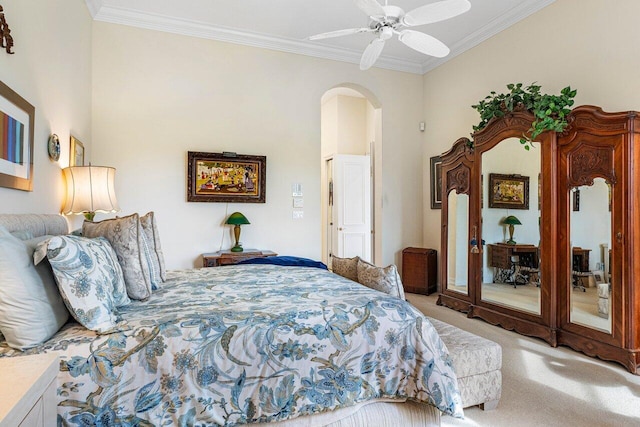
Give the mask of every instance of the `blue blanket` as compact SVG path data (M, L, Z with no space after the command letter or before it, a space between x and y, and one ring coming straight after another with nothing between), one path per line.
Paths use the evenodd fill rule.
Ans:
M285 266L310 267L325 269L326 271L327 267L324 263L306 258L291 256L271 256L273 257L256 258L252 258L238 262L237 264L265 264Z

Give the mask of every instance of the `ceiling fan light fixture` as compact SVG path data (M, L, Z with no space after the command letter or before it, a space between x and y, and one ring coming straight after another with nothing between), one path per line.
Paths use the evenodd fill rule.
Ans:
M468 0L446 0L419 7L405 14L401 19L402 24L406 26L418 26L438 22L452 18L466 12L472 7Z
M393 36L393 29L390 27L386 26L382 28L381 28L379 37L380 39L385 41L389 39Z
M450 52L449 48L439 40L424 33L402 28L437 22L454 17L469 10L472 4L467 0L444 0L419 7L405 14L402 8L395 6L389 6L386 0L384 7L375 0L354 0L356 6L369 16L371 20L368 27L334 31L320 34L309 37L310 41L366 32L376 33L377 37L366 48L360 60L360 70L367 70L377 61L384 47L385 41L390 39L396 33L400 42L421 53L439 58L447 56Z

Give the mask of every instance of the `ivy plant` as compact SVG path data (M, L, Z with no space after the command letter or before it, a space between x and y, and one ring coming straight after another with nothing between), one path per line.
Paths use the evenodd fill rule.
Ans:
M499 94L493 91L477 104L471 107L479 112L481 120L479 124L473 127L474 132L481 130L495 117L501 117L510 112L528 110L535 116L528 133L521 137L520 142L527 151L532 147L531 143L542 133L546 131L562 132L567 126L567 116L571 112L570 108L573 104L577 91L572 89L568 86L561 90L560 95L541 94L541 86L534 83L524 88L522 83L506 85L509 92Z

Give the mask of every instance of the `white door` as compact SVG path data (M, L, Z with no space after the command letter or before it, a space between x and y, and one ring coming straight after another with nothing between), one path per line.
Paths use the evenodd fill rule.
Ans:
M328 162L332 170L328 174L331 178L329 187L332 192L329 202L334 204L329 207L330 217L329 216L330 232L329 247L330 253L336 256L349 258L357 256L371 263L372 259L371 189L371 171L370 156L350 155L335 155Z

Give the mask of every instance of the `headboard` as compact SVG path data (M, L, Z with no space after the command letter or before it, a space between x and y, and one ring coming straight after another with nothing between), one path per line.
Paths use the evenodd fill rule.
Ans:
M24 231L28 231L32 233L34 238L45 235L59 235L68 234L69 228L67 221L63 216L55 214L0 214L0 225L4 226L9 232Z

